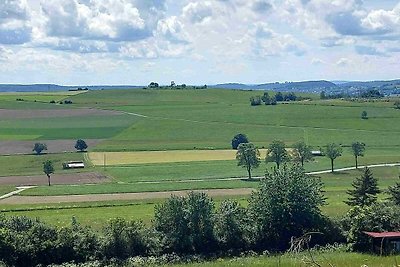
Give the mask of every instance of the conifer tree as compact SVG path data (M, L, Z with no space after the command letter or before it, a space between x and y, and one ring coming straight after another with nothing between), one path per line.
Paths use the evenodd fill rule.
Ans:
M369 206L377 201L377 194L381 192L378 187L377 179L373 177L372 173L368 167L365 167L362 175L353 181L352 185L354 189L346 191L350 196L345 203L350 206L362 206L360 207Z
M400 182L398 182L393 186L389 186L388 191L389 195L390 195L388 199L392 201L397 205L400 205ZM400 179L400 176L399 177Z

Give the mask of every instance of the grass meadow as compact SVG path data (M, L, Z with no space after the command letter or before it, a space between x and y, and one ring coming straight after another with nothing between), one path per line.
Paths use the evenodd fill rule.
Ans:
M98 146L88 148L92 152L97 152L97 166L86 170L102 172L113 178L111 182L103 184L72 186L67 185L41 186L24 191L20 194L37 196L137 192L223 188L257 188L257 181L237 180L228 178L246 177L246 170L236 166L233 149L229 151L232 137L238 133L245 133L261 150L274 140L282 140L289 146L298 141L303 140L318 150L330 142L340 143L344 147L343 156L335 160L335 167L354 166L354 161L349 146L354 140L366 143L366 155L359 160L360 165L400 161L400 111L393 108L393 100L362 103L338 100L317 100L318 96L308 94L313 100L270 106L250 107L249 98L263 92L231 90L110 90L90 91L79 94L72 93L0 94L0 109L57 109L86 107L122 111L123 115L83 116L56 118L12 119L0 118L0 140L11 140L104 139ZM40 218L51 223L63 225L69 222L73 215L86 224L101 225L110 218L120 216L149 222L152 218L154 206L157 201L150 200L146 202L122 201L107 203L74 203L46 205L12 205L0 208L9 215L26 215ZM42 162L47 159L55 161L56 173L61 172L61 161L84 159L82 154L67 153L37 156L27 155L0 156L0 176L42 174ZM358 170L320 175L325 187L327 204L322 211L331 216L341 216L348 208L343 202L353 179L360 174ZM399 168L373 168L374 175L379 178L382 190L398 181ZM306 171L330 169L330 163L327 158L317 157L314 162L305 164ZM266 169L271 169L273 164L263 164L252 173L256 176L263 176ZM135 152L131 154L107 154L107 168L102 167L102 152ZM60 101L65 99L73 100L73 105L49 104L51 100ZM368 114L368 120L362 120L360 113L365 110ZM13 187L0 187L0 193L9 192ZM238 197L243 206L247 203L246 198ZM18 97L27 101L16 101ZM258 259L265 264L264 258ZM146 116L137 116L133 113Z

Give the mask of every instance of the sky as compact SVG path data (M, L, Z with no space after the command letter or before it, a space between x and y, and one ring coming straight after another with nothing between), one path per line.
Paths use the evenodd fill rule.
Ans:
M231 82L254 84L258 83L312 80L375 80L400 78L400 1L388 0L178 0L0 0L0 83L17 83L21 84L50 83L65 85L146 85L153 81L162 84L169 84L171 80L178 84L211 84Z

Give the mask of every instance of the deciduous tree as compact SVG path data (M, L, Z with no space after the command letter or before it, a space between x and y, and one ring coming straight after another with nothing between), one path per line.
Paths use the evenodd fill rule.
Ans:
M55 173L54 172L54 167L52 161L48 160L47 159L44 163L43 161L43 172L47 175L48 179L48 186L52 185L51 184L51 174Z
M326 145L325 154L331 161L331 171L333 174L334 170L334 160L342 155L342 149L340 145L334 143L330 143Z
M40 153L44 150L47 150L47 145L43 143L36 143L35 142L34 147L32 151L34 151L37 155L42 154Z
M232 140L231 143L233 149L237 149L240 144L243 143L249 143L249 141L246 135L241 133L240 133L236 135L235 135Z
M303 165L304 167L304 163L308 161L311 161L313 158L311 147L304 142L302 141L301 141L294 144L292 154L292 158L296 161L300 162L302 167Z
M285 143L281 141L277 140L274 140L268 147L268 149L266 157L266 162L275 162L276 164L277 169L279 169L281 164L285 162L289 161L290 158L288 152L287 152Z
M356 169L358 169L358 157L362 157L364 156L365 148L365 144L357 141L352 143L351 148L353 154L355 158Z
M319 222L322 217L320 207L325 204L325 199L323 193L323 185L319 178L307 175L299 165L295 165L290 167L285 166L279 170L266 174L266 178L261 180L258 190L254 191L249 201L248 207L251 218L254 224L259 245L263 250L271 246L276 249L282 250L287 249L292 236L298 237L310 230L316 231L319 226Z
M238 150L236 154L236 158L238 162L238 166L241 166L247 169L249 179L251 179L251 170L254 168L258 168L260 163L260 154L258 149L251 143L243 143L239 145Z
M82 152L83 151L87 149L88 147L88 146L84 140L80 139L79 139L76 141L75 148L78 150Z

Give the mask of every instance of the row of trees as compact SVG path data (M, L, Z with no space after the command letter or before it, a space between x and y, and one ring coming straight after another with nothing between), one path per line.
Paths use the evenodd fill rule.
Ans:
M312 153L312 147L301 141L294 144L291 150L288 150L284 142L275 139L267 148L267 154L265 159L266 163L273 162L276 164L276 168L279 169L282 164L292 160L299 163L303 166L305 162L311 161L314 157ZM255 147L255 144L250 143L246 135L242 134L237 134L232 140L232 147L237 149L236 158L238 162L238 166L241 166L247 169L249 179L251 179L251 169L258 168L261 162L259 149ZM323 153L331 160L331 171L334 172L334 162L338 157L342 156L343 150L340 145L334 143L330 143L325 146ZM351 147L351 151L355 159L356 170L358 168L358 158L364 156L365 150L365 144L357 141L352 143Z
M286 101L296 101L304 99L292 92L287 93L283 94L282 92L277 92L274 96L270 96L268 92L263 92L265 93L261 96L250 97L250 102L252 106L261 105L263 101L264 105L276 105L278 101L279 102Z
M36 143L35 143L32 151L36 153L38 155L42 153L42 152L47 150L47 145L43 143L38 143L40 142ZM75 144L75 149L82 152L86 150L88 147L88 146L84 140L80 139L78 139Z

